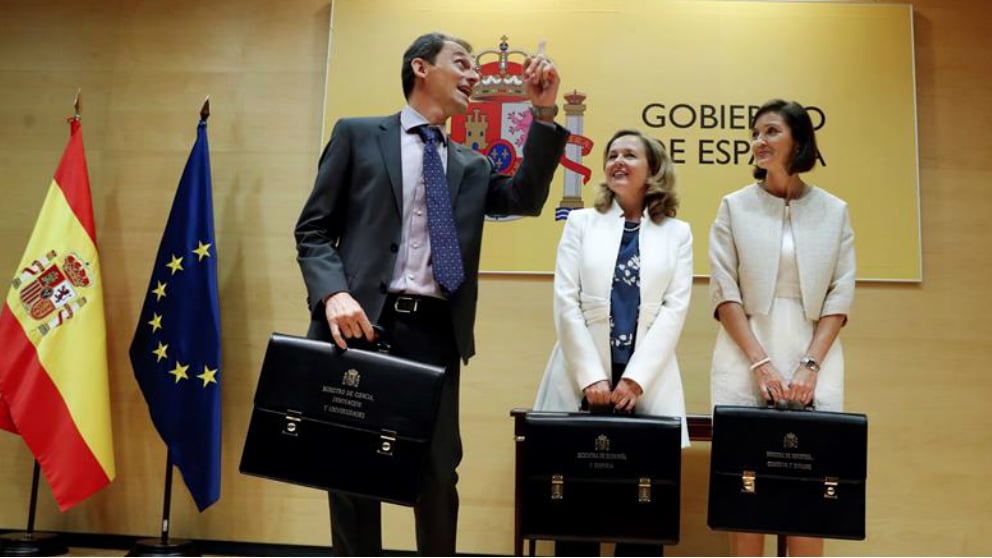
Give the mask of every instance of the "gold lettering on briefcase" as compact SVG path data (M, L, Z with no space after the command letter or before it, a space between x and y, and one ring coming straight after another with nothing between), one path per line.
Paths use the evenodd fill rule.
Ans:
M782 441L783 450L791 450L785 451L769 450L765 452L766 456L766 467L773 469L812 472L815 459L813 454L794 451L798 449L800 443L798 435L792 432L788 432L783 436Z
M342 382L343 385L354 388L358 388L361 379L360 374L356 369L350 369L345 371L343 375Z
M344 416L363 421L366 419L368 407L375 403L375 397L373 393L365 392L357 390L361 380L361 374L356 369L349 369L343 373L341 383L344 387L333 385L324 385L321 389L322 393L329 395L330 399L322 406L325 412Z
M610 452L611 442L608 436L601 434L594 439L594 451L582 451L576 452L576 459L582 461L588 461L588 467L591 469L603 469L610 470L615 468L614 461L627 461L627 456L625 452Z

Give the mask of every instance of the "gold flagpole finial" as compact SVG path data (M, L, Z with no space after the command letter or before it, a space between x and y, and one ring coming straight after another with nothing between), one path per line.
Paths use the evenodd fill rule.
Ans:
M208 94L201 108L200 114L201 120L205 121L209 118L210 112L210 98Z
M77 88L77 91L74 100L73 104L74 112L72 119L77 121L80 120L81 104L81 88Z

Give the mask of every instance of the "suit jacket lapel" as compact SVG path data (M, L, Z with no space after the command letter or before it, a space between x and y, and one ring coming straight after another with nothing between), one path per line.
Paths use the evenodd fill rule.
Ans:
M380 126L380 133L378 137L378 142L391 184L396 208L398 213L402 216L403 186L401 153L400 144L400 135L401 130L399 114L397 114L384 118Z
M610 209L605 213L596 212L594 221L595 227L588 237L596 239L594 252L604 256L593 260L597 270L590 279L592 284L590 292L609 299L611 293L617 257L622 236L624 220L619 206L614 202Z
M448 136L448 157L446 175L453 206L457 196L461 185L466 163L466 155L462 150L468 149L454 141Z
M642 217L641 224L638 234L640 267L640 290L641 304L653 302L658 291L657 282L662 272L662 260L667 257L661 242L659 226L652 222L646 211Z

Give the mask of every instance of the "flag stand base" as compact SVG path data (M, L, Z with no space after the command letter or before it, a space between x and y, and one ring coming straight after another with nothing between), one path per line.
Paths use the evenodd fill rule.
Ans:
M161 538L139 539L128 553L127 556L201 556L192 541L180 539L174 539L162 540Z
M0 536L0 556L57 556L67 554L69 550L58 534L42 532L16 532Z

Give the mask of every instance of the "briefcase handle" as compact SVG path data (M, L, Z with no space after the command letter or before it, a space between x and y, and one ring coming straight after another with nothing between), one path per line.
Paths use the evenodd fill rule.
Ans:
M392 346L387 330L382 326L378 324L373 324L372 328L375 334L375 340L369 341L363 337L348 340L349 348L353 348L367 351L391 354Z
M636 408L629 411L622 411L618 410L612 405L590 406L586 398L584 396L581 402L579 411L587 412L592 415L604 415L627 416L631 416L636 414Z
M795 411L811 411L815 410L815 405L812 401L809 405L804 405L798 401L792 400L780 399L776 402L768 398L765 402L766 408L786 411L784 410Z

